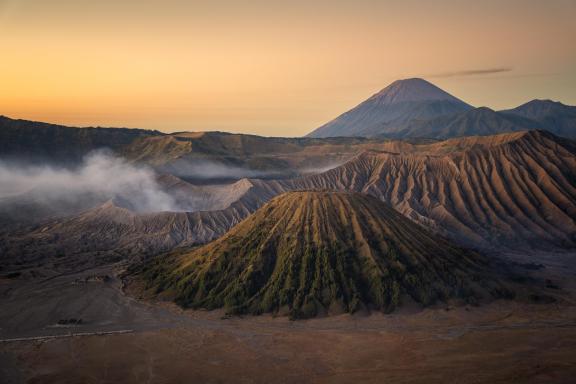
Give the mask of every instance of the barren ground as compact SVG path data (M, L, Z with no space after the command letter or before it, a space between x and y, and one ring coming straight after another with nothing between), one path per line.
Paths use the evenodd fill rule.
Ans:
M482 307L438 308L419 310L406 308L392 315L347 315L296 322L268 316L222 319L219 312L181 311L173 306L138 302L122 294L120 280L78 282L91 275L114 275L114 267L55 276L44 280L2 280L0 286L0 354L0 383L266 383L346 383L350 382L395 383L572 383L576 374L576 326L575 285L576 253L525 254L507 254L516 261L543 263L546 268L525 272L537 277L550 279L562 289L547 290L559 298L559 302L550 304L534 304L500 301ZM131 331L124 334L73 336L69 334L114 331ZM42 337L56 334L62 338L18 341L5 341L14 338ZM58 325L58 320L81 317L81 325Z

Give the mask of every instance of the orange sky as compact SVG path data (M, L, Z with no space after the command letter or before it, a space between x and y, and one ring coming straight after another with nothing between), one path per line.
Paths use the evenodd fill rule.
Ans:
M473 105L485 105L496 109L512 107L534 98L549 98L576 106L576 0L492 0L476 1L454 0L435 1L397 0L321 0L263 1L217 0L205 1L157 0L0 0L0 115L74 125L128 126L166 130L221 130L275 136L297 136L305 134L371 95L397 78L422 76ZM496 73L470 75L461 71L499 69Z

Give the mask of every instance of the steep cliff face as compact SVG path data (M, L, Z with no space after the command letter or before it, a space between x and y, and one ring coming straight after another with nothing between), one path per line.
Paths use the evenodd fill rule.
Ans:
M213 309L223 307L233 313L285 312L294 317L309 317L324 313L353 312L361 308L370 308L390 312L400 305L403 300L413 300L423 305L456 299L466 302L511 295L506 287L489 274L489 262L478 254L461 249L432 234L373 197L354 193L305 191L282 194L266 204L220 239L203 247L177 255L171 255L152 262L141 272L150 289L171 296L182 306Z

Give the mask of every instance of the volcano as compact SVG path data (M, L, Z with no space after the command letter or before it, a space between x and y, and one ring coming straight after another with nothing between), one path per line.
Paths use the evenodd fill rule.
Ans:
M404 128L406 124L414 120L422 120L457 114L473 108L469 105L425 80L417 78L396 81L357 106L310 133L309 137L362 136L366 137L381 136L393 136Z
M287 314L294 318L305 318L325 314L352 312L363 309L391 312L404 302L417 302L424 307L439 302L457 301L469 303L512 294L507 288L493 276L489 261L479 254L460 248L420 227L377 199L366 195L355 193L316 191L301 191L282 194L269 202L219 240L189 252L173 253L153 261L140 272L149 290L173 299L183 307L215 309L224 307L229 313L272 313Z

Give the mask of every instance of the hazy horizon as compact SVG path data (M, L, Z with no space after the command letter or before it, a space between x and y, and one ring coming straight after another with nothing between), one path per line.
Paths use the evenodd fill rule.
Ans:
M214 130L270 136L301 136L341 114L395 80L420 76L468 103L498 110L514 107L538 97L576 106L576 52L569 48L576 33L576 2L572 0L480 2L444 0L435 2L403 1L299 1L284 3L220 0L207 4L203 2L136 0L94 2L63 0L48 2L34 0L0 1L0 48L5 53L0 65L0 79L4 91L0 96L0 113L9 117L75 126L99 126L156 129L165 132Z

